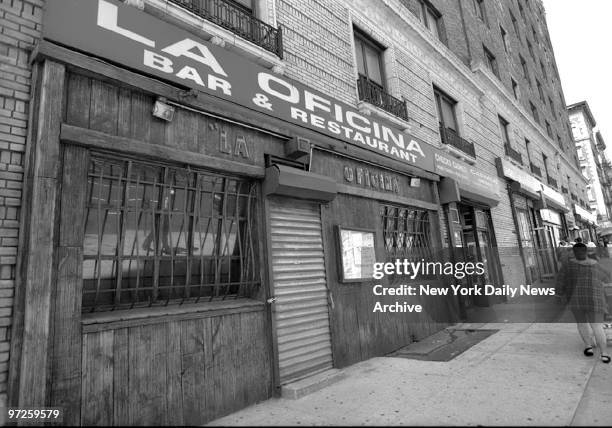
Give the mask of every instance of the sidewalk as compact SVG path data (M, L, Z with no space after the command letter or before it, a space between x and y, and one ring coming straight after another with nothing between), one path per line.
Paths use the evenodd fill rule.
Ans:
M582 355L583 345L573 324L512 323L462 324L454 328L499 329L499 331L447 362L441 362L385 357L374 358L343 369L346 378L317 392L297 400L272 399L215 421L209 425L476 425L610 425L612 421L612 364L605 365L596 357L587 358Z

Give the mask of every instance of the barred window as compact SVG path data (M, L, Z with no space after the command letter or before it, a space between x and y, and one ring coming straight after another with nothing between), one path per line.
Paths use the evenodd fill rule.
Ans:
M432 248L431 231L429 219L429 212L425 210L412 207L401 207L389 205L381 205L381 215L383 223L383 234L387 259L389 261L399 258L405 258L411 261L419 261L423 258L428 259L432 256Z
M163 305L174 303L206 301L252 296L259 283L255 249L257 241L255 223L256 183L249 181L195 170L122 159L92 157L88 168L87 199L83 254L83 310L88 311Z

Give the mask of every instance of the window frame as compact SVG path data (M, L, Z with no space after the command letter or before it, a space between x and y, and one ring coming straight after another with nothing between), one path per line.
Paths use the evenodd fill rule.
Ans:
M519 58L521 65L523 73L523 76L530 86L531 86L531 82L529 74L529 72L526 60L519 54Z
M533 119L537 122L536 123L540 124L539 115L537 108L533 103L532 101L529 101L530 108L532 115Z
M419 19L428 30L439 40L443 41L442 32L442 27L441 23L442 15L429 1L425 0L418 0L419 6ZM436 32L432 31L430 20L429 17L433 16L434 21L435 31Z
M355 56L357 73L365 77L369 81L379 86L384 90L387 90L386 76L384 68L383 55L386 48L374 40L357 27L353 26L353 35L355 47ZM378 64L381 82L377 82L371 78L368 72L367 58L365 48L368 47L375 51L377 55ZM361 42L362 46L361 56L363 60L363 64L365 75L360 72L359 69L357 50L357 41Z
M509 53L509 49L507 37L507 33L503 26L500 23L499 29L500 27L500 32L502 40L503 45L504 47L504 51L507 53Z
M86 175L87 183L84 219L82 269L83 291L82 312L92 312L175 305L189 302L198 303L237 298L253 298L262 285L261 255L257 243L261 232L260 185L256 179L236 175L212 172L206 169L96 152L90 152ZM202 227L208 221L204 234ZM93 264L93 270L85 266Z
M434 101L436 104L436 110L438 114L438 121L439 127L443 127L445 129L450 129L454 131L458 135L460 135L459 128L459 124L457 118L457 106L458 102L436 86L434 86ZM455 129L449 127L444 120L442 105L442 101L447 102L450 107L453 114L453 118Z
M510 137L509 130L509 125L510 125L508 121L500 115L498 113L498 122L500 127L502 139L502 142L509 147L511 147Z
M479 19L485 24L489 27L488 15L487 17L486 8L484 2L484 0L473 0L474 8L476 16Z
M483 43L483 48L484 56L486 60L486 64L489 70L499 79L500 77L499 71L499 67L495 56Z
M511 82L512 90L515 100L519 101L519 87L518 83L515 79L511 77Z

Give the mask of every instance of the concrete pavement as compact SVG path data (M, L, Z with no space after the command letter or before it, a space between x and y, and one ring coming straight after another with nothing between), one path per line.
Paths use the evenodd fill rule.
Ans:
M459 324L453 328L499 329L500 330L448 362L439 362L387 357L374 358L343 369L345 378L323 389L296 400L274 398L212 422L210 426L229 425L547 425L612 425L612 364L602 364L597 357L586 358L582 355L583 346L574 324L512 323Z

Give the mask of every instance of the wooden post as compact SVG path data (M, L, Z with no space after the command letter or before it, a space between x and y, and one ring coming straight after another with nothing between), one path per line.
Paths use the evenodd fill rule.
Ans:
M24 217L30 224L27 239L27 251L23 255L25 264L23 282L25 289L24 302L23 337L19 378L19 407L44 407L47 403L47 385L49 378L47 368L49 353L51 302L55 218L60 146L59 138L64 96L65 66L46 60L41 71L41 84L38 109L37 136L31 163L32 173L29 185L31 198L30 211Z

